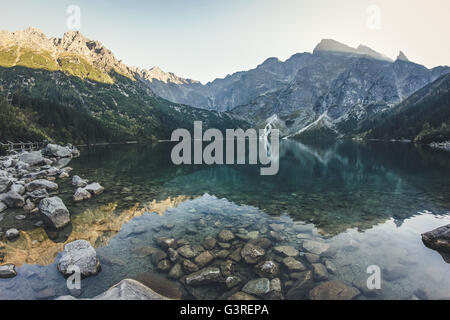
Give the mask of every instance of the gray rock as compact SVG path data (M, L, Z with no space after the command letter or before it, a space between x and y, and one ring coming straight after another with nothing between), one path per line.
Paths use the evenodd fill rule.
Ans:
M167 272L171 269L171 265L170 261L164 259L160 261L159 262L157 265L157 270L161 272Z
M313 278L313 273L310 271L306 271L296 274L296 281L288 291L286 295L286 298L290 300L300 300L305 299L308 294L314 283Z
M336 266L334 264L331 260L326 260L324 263L326 268L328 272L332 274L336 274L337 270Z
M226 279L226 285L228 288L232 288L236 286L241 283L241 279L237 276L228 276Z
M200 254L194 259L195 263L201 268L207 265L213 261L214 260L214 256L208 251L205 251Z
M63 227L70 223L70 215L68 210L61 199L58 197L53 197L51 198L47 198L40 201L39 208L43 219L47 226L58 229Z
M16 270L15 269L15 265L11 264L6 264L8 265L4 265L0 266L0 279L12 278L16 276L17 274Z
M304 255L307 261L311 264L320 262L320 256L315 254L307 253Z
M279 267L277 263L275 261L271 260L265 260L256 265L255 269L255 273L259 275L260 277L265 278L274 278L278 275L279 271Z
M189 260L183 260L183 267L187 272L191 273L199 271L199 267L196 264Z
M312 264L312 266L314 274L314 279L318 281L327 280L329 277L329 275L326 268L323 264L317 263L316 264Z
M83 188L87 186L88 184L89 183L85 180L84 180L77 175L74 175L72 179L72 185L78 188Z
M57 267L60 272L65 275L71 275L74 271L69 271L70 267L75 266L79 268L82 275L86 277L88 276L97 274L101 268L100 263L95 250L88 241L84 240L78 240L73 242L66 244L63 251L62 256L58 263Z
M32 192L26 194L26 198L30 199L32 202L36 203L41 201L41 200L46 198L50 196L49 195L46 189L39 189Z
M212 237L206 237L203 242L202 244L205 249L209 250L213 249L216 245L216 239L215 239Z
M98 183L92 183L88 185L84 188L92 194L94 195L98 195L104 192L105 189Z
M4 202L0 201L0 213L4 211L8 208L6 204Z
M5 234L6 239L8 240L12 240L18 238L20 234L18 230L14 228L7 230Z
M231 276L234 270L234 262L230 260L229 260L222 262L220 265L220 269L222 273L223 276Z
M158 249L154 249L156 250L152 253L151 260L154 265L158 265L158 263L162 260L166 259L167 258L167 254L163 251Z
M177 247L177 243L175 239L173 238L163 237L161 237L157 239L157 244L164 249L172 248L176 248Z
M290 272L297 271L305 271L306 269L306 267L299 261L292 257L287 257L282 260L283 263Z
M42 189L46 189L48 191L56 191L58 190L58 186L56 183L43 179L39 179L31 182L26 185L26 188L28 192L32 192L36 190Z
M171 278L174 279L178 279L182 277L184 273L182 267L180 263L176 263L171 269L168 275L170 279Z
M196 286L204 285L208 284L221 282L223 281L220 269L215 267L209 267L189 275L186 278L186 283L187 285Z
M19 193L12 191L7 192L7 193L0 195L0 201L1 201L6 204L9 208L22 208L25 204L25 200Z
M73 201L76 202L80 202L91 199L92 196L91 193L84 188L78 188L74 194L73 197Z
M46 164L45 158L42 155L40 151L35 151L33 152L25 152L19 155L18 159L20 160L18 161L25 163L30 166L38 166Z
M169 299L157 293L151 289L142 284L135 280L129 279L125 279L116 285L112 287L105 292L93 298L95 300L169 300Z
M186 245L181 247L177 249L178 254L185 258L190 259L190 258L194 258L196 255L192 249L189 245Z
M258 278L260 279L255 279L248 282L242 289L243 292L261 297L265 297L263 296L270 292L270 280L266 278Z
M10 187L12 183L10 179L5 177L0 177L0 193L7 192Z
M23 196L24 195L26 190L24 186L20 184L12 184L10 188L10 190L15 192Z
M278 247L274 247L274 251L288 257L295 257L299 255L299 251L293 247L291 246L276 246Z
M235 237L233 233L231 231L227 230L223 230L219 233L218 237L220 241L224 242L228 242L234 239Z
M438 251L443 252L450 253L450 224L422 234L422 240L425 245L430 248Z
M67 147L63 147L55 144L48 144L42 151L45 156L52 157L64 158L71 157L72 155L72 151L71 149Z
M323 254L324 253L328 250L330 249L330 245L326 243L314 241L312 240L307 240L303 242L303 247L308 251L314 254L319 255Z

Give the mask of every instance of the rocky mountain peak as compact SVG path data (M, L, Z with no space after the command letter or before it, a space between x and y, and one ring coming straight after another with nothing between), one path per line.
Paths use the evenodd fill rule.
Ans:
M365 45L360 45L356 48L351 47L347 45L332 39L323 39L316 47L314 50L314 54L321 52L331 52L348 54L355 55L362 55L370 57L379 60L393 61L391 59Z
M154 80L159 81L164 83L183 84L187 84L198 83L200 82L194 80L181 78L174 74L175 73L167 72L163 71L160 67L156 66L149 70L145 70L145 69L140 72L141 77L151 82L156 81Z
M406 61L409 62L409 60L405 54L401 51L400 51L398 56L397 59L398 60L402 61Z

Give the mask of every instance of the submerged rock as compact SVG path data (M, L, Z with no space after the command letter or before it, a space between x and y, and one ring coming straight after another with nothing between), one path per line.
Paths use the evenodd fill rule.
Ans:
M450 223L449 225L441 227L426 233L422 234L422 240L425 245L430 248L439 251L450 253Z
M315 263L317 264L312 264L312 266L314 274L314 279L318 281L327 280L329 276L329 275L326 268L323 264L319 263Z
M324 253L330 249L330 245L326 243L311 240L307 240L303 242L303 247L308 251L311 253L318 255L320 255Z
M263 297L268 293L270 292L270 280L266 278L258 278L260 279L255 279L248 282L242 289L242 291L249 294L258 296Z
M297 260L292 257L287 257L282 260L283 263L289 271L305 271L306 269L306 267L301 262Z
M47 198L49 195L46 189L39 189L32 192L26 194L26 197L35 203L39 202L43 199Z
M303 271L305 272L298 273L295 277L296 281L288 291L286 295L286 298L290 300L298 300L305 299L307 296L314 283L313 279L313 275L312 271Z
M223 230L219 233L218 237L220 241L224 242L228 242L234 239L235 237L233 233L231 231L227 230Z
M274 247L274 251L278 253L282 254L288 257L294 257L299 255L299 251L293 247L291 246L276 246L278 247Z
M84 188L88 191L93 195L98 195L104 192L105 189L98 183L92 183L88 185Z
M92 196L91 193L84 188L78 188L73 196L73 201L75 202L79 202L91 199Z
M95 300L169 300L168 298L161 295L146 286L135 280L129 279L125 279L119 283L109 289L105 292L93 298Z
M244 292L237 292L228 298L228 300L244 301L247 300L251 301L252 300L258 300L257 298L248 294Z
M66 244L63 251L62 256L58 263L57 267L60 272L65 275L71 275L73 272L73 270L69 270L71 266L75 266L79 268L82 275L86 277L88 276L97 274L101 269L100 263L95 250L88 241L84 240L79 240Z
M214 256L208 251L204 251L204 252L198 255L194 260L196 264L200 267L203 267L207 265L213 261L214 260Z
M255 268L255 273L264 278L274 278L278 275L279 271L279 267L277 263L275 261L271 260L265 260L267 261L260 262Z
M336 280L331 281L323 282L310 291L309 296L311 300L352 300L360 294L359 290L353 287L348 286Z
M196 286L208 284L213 283L217 283L223 281L220 269L215 267L209 267L189 275L186 278L186 284L189 285Z
M39 205L39 209L41 213L43 219L46 224L50 227L58 229L63 227L70 223L70 215L68 210L61 199L58 197L54 197L50 198L46 198L42 200Z
M247 263L252 264L256 264L265 254L265 250L258 246L254 245L250 243L247 243L243 248L240 253L242 257Z
M17 274L16 270L15 269L15 265L11 264L6 264L8 265L4 265L0 266L0 279L12 278L16 276Z

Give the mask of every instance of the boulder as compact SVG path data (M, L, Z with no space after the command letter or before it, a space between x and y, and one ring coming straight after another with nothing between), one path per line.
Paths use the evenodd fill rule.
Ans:
M31 152L25 152L19 155L18 160L30 166L36 166L45 165L46 163L45 159L40 151L35 151Z
M4 265L0 266L0 279L12 278L16 276L17 274L16 270L15 269L15 265L11 264L6 264L8 265Z
M35 203L39 202L43 199L49 197L49 195L46 189L39 189L32 192L26 194L25 197Z
M168 298L161 295L157 293L148 287L135 280L129 279L125 279L120 282L109 289L105 292L93 298L93 300L169 300Z
M430 248L441 252L450 253L450 224L422 234L422 240L425 245Z
M93 183L88 185L84 188L88 191L93 195L97 195L101 194L104 190L104 188L98 183Z
M76 241L66 244L63 251L61 259L59 260L57 268L63 275L67 276L72 274L74 270L69 270L70 267L75 266L79 268L82 276L86 277L88 276L97 274L101 269L100 263L95 250L88 241L84 240L76 240Z
M6 177L0 177L0 193L4 192L8 190L12 183L10 179Z
M258 279L250 280L242 289L243 292L261 297L265 295L270 292L270 280L266 278L260 278Z
M84 188L78 188L73 196L73 201L75 202L79 202L91 199L92 196L91 193Z
M25 190L26 191L24 186L20 184L12 184L10 188L10 191L13 191L23 196L25 194Z
M189 275L186 278L186 283L187 285L196 286L204 285L213 283L217 283L223 281L220 269L215 267L209 267Z
M352 300L360 294L359 290L353 287L348 286L336 280L331 281L323 282L310 291L309 296L311 300Z
M53 197L51 198L46 198L40 201L39 208L43 219L47 226L58 229L63 227L70 223L70 215L68 210L61 199L58 197Z
M58 186L56 183L43 179L37 179L39 180L35 180L29 183L25 186L28 192L32 192L36 190L43 189L45 189L50 192L58 190Z
M48 144L42 151L43 154L49 157L67 158L72 156L72 150L68 147L64 147L54 144Z
M85 180L81 178L77 175L74 175L72 179L72 185L78 188L83 188L87 186L88 182Z
M9 208L22 208L25 204L25 200L21 195L14 191L10 191L6 193L1 195L0 196L0 201L1 201L6 204Z

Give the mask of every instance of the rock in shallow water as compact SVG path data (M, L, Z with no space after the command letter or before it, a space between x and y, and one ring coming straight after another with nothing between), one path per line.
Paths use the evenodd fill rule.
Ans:
M88 191L93 195L98 195L104 192L105 189L98 183L93 183L88 185L84 188Z
M215 267L208 267L197 272L189 275L186 278L186 284L189 285L195 286L208 284L213 283L221 282L223 280L222 277L220 269Z
M39 209L41 213L43 219L46 224L50 227L58 229L63 227L70 223L70 215L68 210L61 199L58 197L54 197L50 198L46 198L42 200L39 205Z
M8 265L4 265L0 266L0 279L12 278L16 276L17 274L15 270L15 265L11 264L6 264Z
M23 197L21 195L14 191L8 191L10 192L0 195L0 201L1 201L6 204L9 208L21 208L25 205L25 201Z
M45 189L48 191L54 191L58 190L58 186L56 183L43 179L37 179L39 180L35 180L29 183L25 186L28 192L32 192L39 189Z
M247 263L252 264L256 264L265 254L265 250L258 246L254 245L250 243L247 243L243 248L240 253L242 257Z
M450 253L450 223L449 225L441 227L426 233L422 234L422 240L425 245L430 248L439 251L443 252Z
M58 269L62 274L67 275L71 275L73 272L73 270L69 270L71 266L75 266L79 268L82 275L86 277L92 275L97 274L101 269L99 260L95 250L88 241L84 240L78 240L73 242L66 244L61 258L58 263Z
M270 292L270 280L266 278L258 278L260 279L255 279L248 282L242 289L242 291L249 294L258 296L262 297L268 293Z
M119 283L109 289L105 292L92 299L97 300L167 300L169 299L157 293L139 282L135 280L129 279L125 279Z
M12 240L18 238L20 234L18 230L13 228L8 230L7 230L5 235L7 240Z
M78 188L73 196L73 201L75 202L79 202L83 201L88 200L92 197L90 192L83 188Z
M328 250L330 249L330 245L326 243L309 240L307 240L303 242L303 247L308 251L311 253L318 255L320 255L324 253Z
M311 300L352 300L360 294L359 290L353 287L348 286L338 281L332 280L334 281L329 281L320 283L320 284L310 291L309 296Z
M74 175L72 179L72 185L78 188L83 188L87 186L88 182L77 175Z

